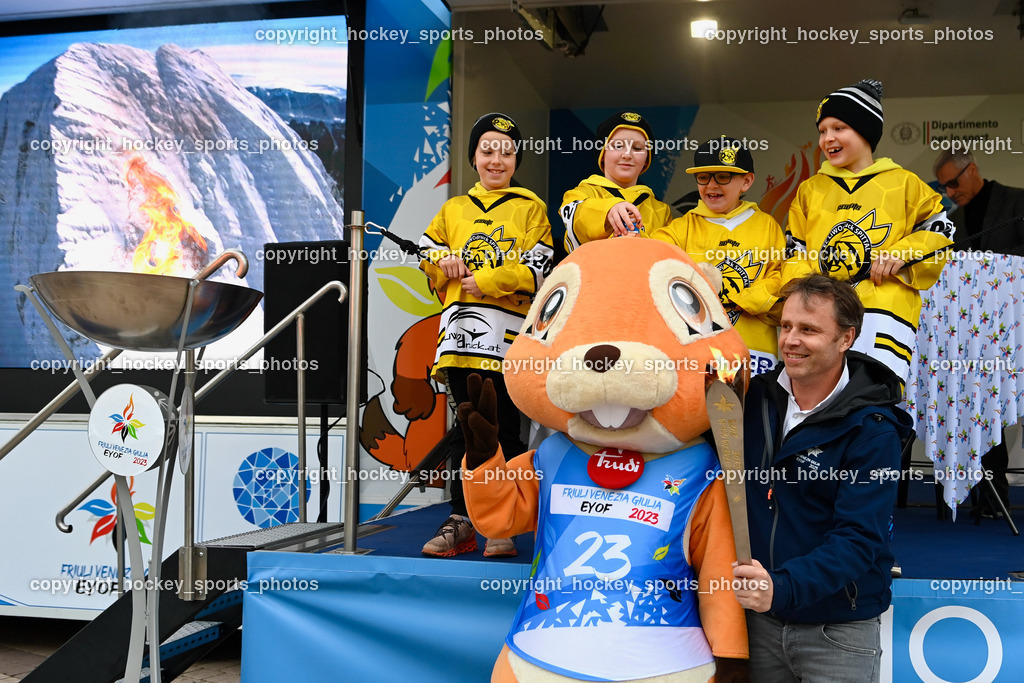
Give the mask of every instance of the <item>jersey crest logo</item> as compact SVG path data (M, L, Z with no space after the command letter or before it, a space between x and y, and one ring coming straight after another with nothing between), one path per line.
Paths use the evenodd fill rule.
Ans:
M856 279L867 274L870 267L873 249L884 243L890 232L892 224L875 225L876 213L874 209L857 221L845 220L838 223L830 230L821 248L819 255L819 267L821 272L837 279L844 280Z
M515 238L506 238L503 233L505 225L501 224L489 234L478 232L472 234L461 251L461 257L471 271L476 271L482 268L494 268L502 266L507 254L515 244Z
M741 315L741 310L731 303L729 294L739 292L749 287L760 275L764 266L764 261L754 261L754 256L750 250L733 258L727 257L721 260L716 266L722 274L723 282L721 300L731 324L735 326Z
M764 266L764 261L754 261L754 255L750 250L734 257L728 256L715 265L723 275L723 291L728 292L738 292L749 287L760 275Z

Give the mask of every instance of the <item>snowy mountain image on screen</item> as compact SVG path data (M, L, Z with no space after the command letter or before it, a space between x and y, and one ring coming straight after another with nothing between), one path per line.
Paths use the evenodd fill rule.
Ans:
M11 289L35 273L66 269L126 271L152 267L152 272L190 276L225 248L240 248L250 259L249 275L240 282L225 268L217 278L262 289L264 264L256 255L266 242L342 239L344 213L333 195L336 186L310 144L255 95L236 83L207 54L167 44L152 52L118 44L76 43L0 96L0 291L1 367L27 367L32 359L62 358L40 318L24 297ZM184 227L176 249L178 260L169 268L159 248L141 255L138 247L153 235L152 203L158 198ZM75 355L89 360L100 354L96 346L67 331Z

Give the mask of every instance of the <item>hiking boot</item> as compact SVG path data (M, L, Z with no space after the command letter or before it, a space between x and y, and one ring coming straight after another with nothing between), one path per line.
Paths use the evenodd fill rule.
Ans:
M477 550L477 543L475 530L467 517L452 514L438 529L434 537L422 547L422 554L435 557L453 557L460 554Z
M486 557L513 557L517 555L517 550L512 538L502 538L498 539L487 539L483 555Z

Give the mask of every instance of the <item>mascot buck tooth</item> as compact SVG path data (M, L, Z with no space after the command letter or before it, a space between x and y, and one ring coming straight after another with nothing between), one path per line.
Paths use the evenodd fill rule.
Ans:
M622 238L589 243L575 251L546 278L505 361L506 384L513 400L528 417L558 431L535 449L506 462L499 451L493 390L476 377L470 385L471 400L458 407L467 442L464 482L470 516L479 531L490 538L504 537L537 530L531 587L520 606L494 670L492 681L555 681L578 680L703 682L746 681L747 642L744 614L731 589L735 548L718 460L702 436L709 428L704 389L720 358L748 360L747 350L719 303L720 274L711 266L698 266L676 246L648 239Z

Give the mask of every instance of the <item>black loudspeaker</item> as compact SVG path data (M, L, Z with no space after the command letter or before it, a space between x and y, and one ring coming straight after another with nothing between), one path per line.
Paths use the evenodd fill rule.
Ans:
M264 245L264 309L265 333L331 280L338 280L348 288L350 271L348 243L343 241L269 243ZM338 302L338 293L332 290L304 312L305 320L306 402L312 404L342 404L346 402L347 380L349 303L354 293L350 293L343 304ZM264 357L265 398L268 403L297 403L296 344L296 329L293 322L265 346ZM366 365L365 303L361 327L363 340L359 367L365 371ZM365 402L365 378L361 378L360 401Z

